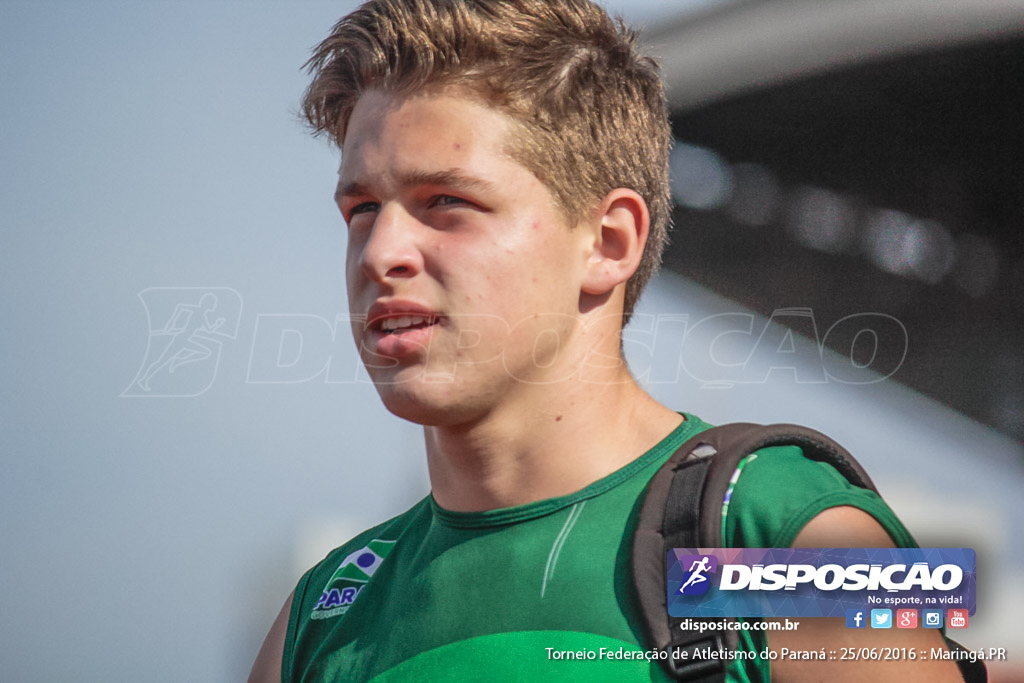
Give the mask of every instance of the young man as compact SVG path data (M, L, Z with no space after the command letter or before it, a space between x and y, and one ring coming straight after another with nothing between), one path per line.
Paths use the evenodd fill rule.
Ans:
M385 406L397 416L423 425L432 494L409 511L353 539L304 576L278 616L255 663L251 680L542 680L569 675L594 680L659 680L659 664L643 660L566 660L561 651L645 649L629 561L637 511L649 478L678 445L708 425L656 403L632 379L621 357L621 331L645 283L657 268L669 221L667 162L670 140L664 95L655 64L637 53L633 36L587 0L373 0L340 21L310 61L314 78L303 105L312 127L331 136L343 151L336 200L348 227L347 284L355 341ZM913 542L883 502L791 448L750 462L734 491L722 545L888 546ZM734 661L728 675L737 680L894 676L938 680L957 676L950 662L798 662ZM923 629L899 634L857 631L828 619L792 632L744 632L743 648L835 649L843 645L940 646L940 635Z

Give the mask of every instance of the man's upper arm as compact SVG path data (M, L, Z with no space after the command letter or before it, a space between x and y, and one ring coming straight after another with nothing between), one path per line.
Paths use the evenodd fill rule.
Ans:
M294 594L292 593L285 602L269 631L257 655L248 679L248 683L279 683L281 679L282 660L288 625Z
M847 628L843 618L801 619L799 628L794 631L773 631L768 634L770 648L777 651L784 647L792 651L825 651L827 655L845 648L911 648L918 653L945 646L941 633L933 629L884 630ZM958 669L953 661L920 657L915 660L882 661L800 660L776 659L772 664L772 681L795 681L837 679L848 681L900 680L905 681L961 681ZM894 547L893 543L884 528L869 514L850 505L825 509L802 528L793 543L793 547Z

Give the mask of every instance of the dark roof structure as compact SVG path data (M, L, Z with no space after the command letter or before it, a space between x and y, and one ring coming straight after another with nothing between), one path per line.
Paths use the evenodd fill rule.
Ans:
M728 3L646 33L645 39L662 63L674 112L673 186L677 204L673 242L666 256L666 266L766 315L783 308L810 308L821 330L849 315L870 312L894 317L907 329L906 351L844 338L829 339L829 346L866 364L900 365L893 378L1011 436L1024 439L1024 124L1024 2L985 0L841 0L754 0Z

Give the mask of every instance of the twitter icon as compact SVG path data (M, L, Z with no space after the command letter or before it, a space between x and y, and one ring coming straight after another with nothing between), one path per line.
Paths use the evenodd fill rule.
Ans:
M871 609L871 624L872 628L887 629L892 628L892 613L890 609Z

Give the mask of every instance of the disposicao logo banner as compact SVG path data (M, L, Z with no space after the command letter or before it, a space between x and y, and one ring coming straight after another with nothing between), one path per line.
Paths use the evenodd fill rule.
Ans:
M906 608L967 609L970 615L975 615L976 561L974 550L967 548L932 548L910 549L880 548L690 548L670 550L667 559L667 612L674 617L845 617L847 609L902 607Z

